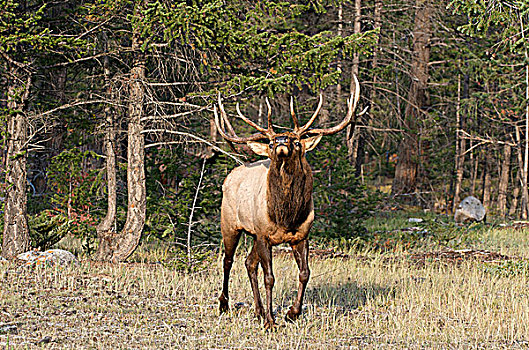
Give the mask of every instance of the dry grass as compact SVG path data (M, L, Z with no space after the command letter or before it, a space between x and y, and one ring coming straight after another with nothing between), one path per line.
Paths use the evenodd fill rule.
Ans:
M244 256L238 256L233 270L231 282L231 313L219 317L216 299L220 290L221 272L219 261L212 262L206 270L193 274L180 273L158 264L134 264L106 265L85 261L78 267L69 269L42 268L30 269L8 264L0 264L0 348L78 348L103 349L186 348L190 349L225 348L263 349L406 348L418 349L433 348L527 348L529 344L529 281L526 273L513 276L491 272L483 262L467 261L457 265L430 263L420 266L408 263L409 259L372 254L366 259L311 259L312 273L303 317L296 323L285 323L282 319L295 295L297 269L289 256L279 255L273 260L276 282L274 296L278 325L273 331L265 331L254 317L250 287L243 264ZM525 232L503 231L488 234L502 253L521 252L506 243L510 239L506 235L516 234L513 240L523 246L529 242Z

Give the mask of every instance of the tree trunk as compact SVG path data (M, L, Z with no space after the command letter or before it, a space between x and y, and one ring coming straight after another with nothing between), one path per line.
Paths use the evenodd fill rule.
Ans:
M486 150L486 154L484 159L483 172L483 180L482 187L483 185L482 196L482 203L484 207L488 210L490 209L491 203L491 159L490 152L493 150Z
M107 248L105 242L105 238L113 236L117 232L116 223L117 191L116 185L117 181L116 156L116 138L114 116L111 106L107 104L105 108L106 123L105 128L106 132L105 137L106 170L107 188L107 205L108 203L107 213L105 217L96 228L99 241L98 251L96 253L96 260L105 260L106 253ZM112 99L112 89L110 85L110 78L109 59L107 55L104 59L104 73L107 86L107 97Z
M511 146L505 143L503 151L503 157L501 169L501 173L499 181L498 192L498 201L497 199L499 213L503 217L505 217L507 209L507 195L509 180L510 168Z
M529 196L527 186L527 178L525 175L525 165L524 158L522 154L522 145L520 129L518 126L515 126L515 131L516 141L518 145L517 150L517 155L520 172L520 177L521 197L520 214L521 218L525 220L528 218L528 214L527 209Z
M480 156L479 154L475 154L474 156L471 180L471 194L472 196L476 196L476 188L478 181L478 173L480 160Z
M355 166L358 156L358 149L360 141L360 129L355 127L354 125L348 125L346 133L346 143L348 150L348 155ZM361 24L360 20L361 14L361 0L355 0L354 33L359 34L361 30ZM356 52L353 54L353 58L351 70L351 87L350 91L354 91L354 86L352 85L354 81L353 76L354 75L358 76L359 72L359 54L360 53Z
M462 76L458 75L458 88L456 110L456 127L455 160L455 177L454 194L452 202L452 212L455 213L457 206L460 201L460 196L463 176L464 174L463 170L465 146L464 148L464 140L461 136L462 127L461 110L461 77Z
M363 176L363 164L367 161L365 148L366 144L367 130L365 129L356 128L353 137L356 141L354 144L352 155L352 161L355 168L355 176L359 177ZM372 109L375 104L377 76L375 70L378 66L378 56L379 38L378 38L374 48L371 64L371 71L373 72L372 79L372 84L369 90L368 96L369 94L367 113L360 117L362 125L367 125L371 124L371 117ZM374 19L373 29L380 29L381 25L382 0L375 0ZM356 7L357 14L357 18L360 18L361 12L361 5L359 1ZM360 21L358 21L358 32L360 32ZM356 28L356 21L355 23L355 30Z
M338 24L337 35L339 36L343 36L343 4L341 1L338 6L338 12L337 16ZM336 88L336 93L337 101L341 100L342 91L342 87L340 81L338 81ZM337 64L337 72L341 78L342 72L342 60L340 59Z
M31 83L31 73L26 73L21 69L11 69L10 74L13 80L8 87L7 98L7 143L6 166L6 195L5 199L2 256L9 259L30 249L30 240L27 216L27 156L28 130L27 117L24 112L25 102L28 96ZM19 82L25 80L25 86Z
M399 146L398 157L394 180L392 186L392 195L396 195L415 192L416 188L418 166L419 164L419 144L418 125L421 115L421 109L426 103L426 96L427 82L429 77L428 72L428 66L430 54L430 48L429 43L431 32L430 24L431 8L430 0L416 0L415 24L413 35L414 39L411 72L411 83L404 118L404 129L403 138Z
M520 171L518 171L517 174L516 178L513 182L515 183L515 187L514 187L511 205L509 209L509 216L515 216L517 211L519 199L520 189Z
M132 47L135 53L134 64L130 74L129 101L128 143L127 156L128 161L127 172L128 206L127 217L123 230L118 234L109 231L101 237L100 246L98 250L98 256L100 260L116 262L123 261L132 254L138 245L145 222L146 206L146 191L144 161L145 153L142 118L144 114L144 104L145 92L143 83L145 78L145 63L144 54L140 51L141 43L139 34L136 30L133 35ZM137 5L137 12L142 6Z
M373 50L373 54L371 63L371 67L373 71L372 84L370 91L370 103L371 108L374 104L374 100L376 96L376 90L377 76L375 72L374 72L378 66L378 53L380 38L377 38L377 41ZM381 18L382 4L382 0L375 0L374 17L374 22L373 29L381 29Z
M528 190L529 156L529 63L525 68L526 98L525 138L524 151L524 159L522 177L522 193L524 200L525 205L522 210L523 218L526 219L529 215L529 195ZM526 61L529 60L527 49L525 51ZM522 30L522 36L524 33Z

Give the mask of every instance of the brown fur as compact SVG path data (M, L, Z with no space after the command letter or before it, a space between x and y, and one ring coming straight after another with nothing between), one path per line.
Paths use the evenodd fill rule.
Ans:
M306 221L311 210L313 181L312 172L308 163L303 155L299 154L291 158L279 159L271 163L268 175L267 184L268 189L267 194L267 209L270 220L279 226L289 231L294 230Z

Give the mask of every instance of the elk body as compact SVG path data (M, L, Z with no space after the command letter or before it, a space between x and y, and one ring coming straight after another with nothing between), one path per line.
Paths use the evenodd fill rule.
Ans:
M272 246L287 243L291 246L294 258L299 268L299 286L295 301L286 316L286 320L294 320L301 314L303 298L310 273L308 262L309 250L308 235L314 219L314 214L312 193L313 181L312 171L305 157L305 153L313 149L324 135L331 135L342 130L353 121L354 112L359 98L359 84L355 76L355 89L348 102L348 111L346 117L336 126L326 129L309 129L316 118L322 106L321 94L317 109L308 122L300 128L291 100L291 114L295 127L291 132L277 133L272 128L270 104L266 100L268 107L268 128L266 129L256 124L242 114L237 103L238 117L259 131L248 137L238 137L228 119L219 94L218 105L219 112L215 106L215 122L220 134L229 142L246 143L255 153L268 159L235 168L224 181L221 211L221 229L225 252L223 267L224 273L222 292L219 298L221 313L228 310L228 283L234 255L240 237L243 232L253 236L253 246L245 264L252 288L256 315L264 319L265 328L269 328L275 323L272 311L272 291L274 283L274 276L272 268ZM257 270L260 263L263 271L266 294L266 306L262 303L258 287ZM255 142L266 139L268 143Z

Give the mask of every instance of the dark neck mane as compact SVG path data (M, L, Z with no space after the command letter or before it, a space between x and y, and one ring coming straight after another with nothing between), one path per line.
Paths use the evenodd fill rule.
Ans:
M311 209L313 179L312 172L308 163L304 157L297 157L292 159L288 158L284 160L271 161L268 176L267 207L269 218L276 224L288 230L294 230L305 221L309 214Z

